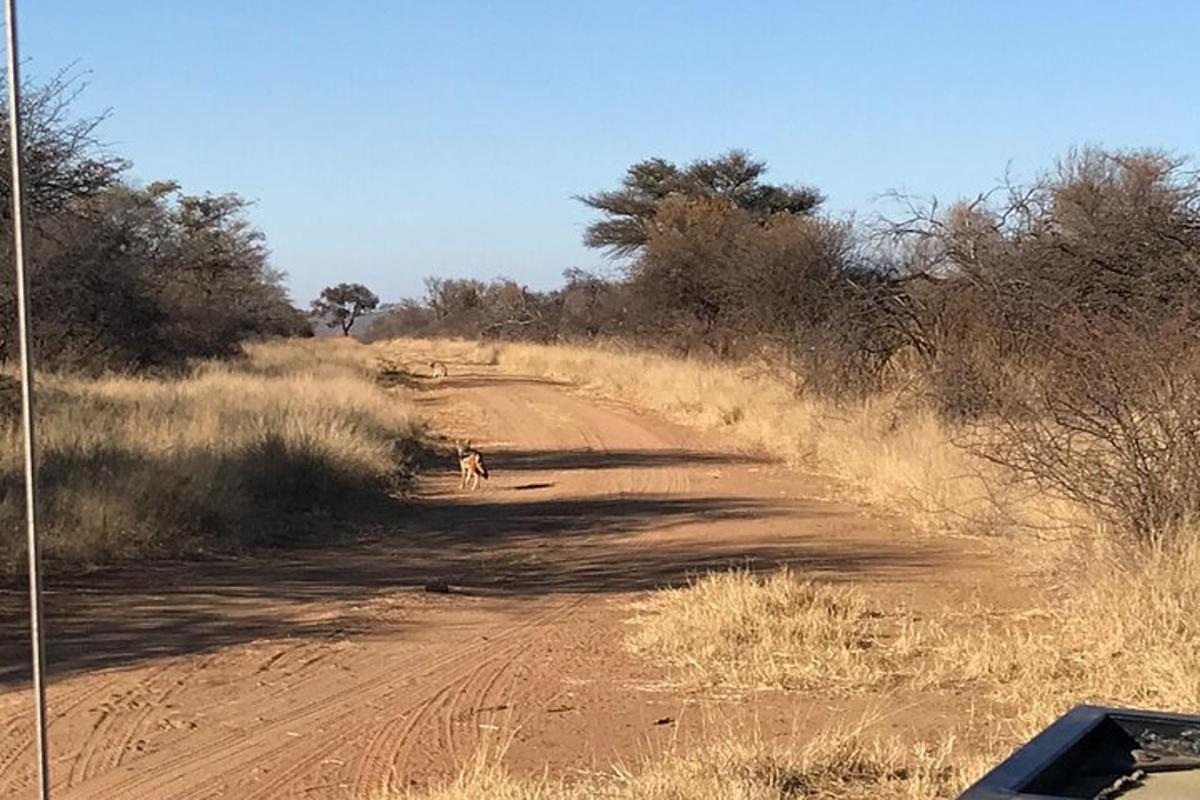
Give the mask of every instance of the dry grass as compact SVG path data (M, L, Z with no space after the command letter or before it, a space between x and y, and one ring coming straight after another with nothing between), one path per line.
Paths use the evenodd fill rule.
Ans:
M953 635L940 635L932 668L923 674L924 681L955 685L991 697L1009 710L1004 723L1011 727L1011 738L1019 740L1075 704L1084 702L1183 710L1200 709L1200 676L1194 667L1200 660L1200 578L1200 536L1200 532L1167 546L1119 554L1101 545L1058 596L1060 602L1008 617L972 616L968 624L954 624Z
M787 568L768 576L757 576L747 570L711 573L683 588L660 590L641 603L629 644L634 651L652 660L683 667L690 682L744 688L820 689L826 691L861 689L881 683L893 672L888 654L895 649L882 614L871 607L864 594L856 588L832 586L799 579Z
M290 537L330 531L329 517L366 495L381 496L400 470L397 445L418 435L416 417L408 404L374 384L369 352L360 345L324 342L269 343L250 346L244 360L198 364L190 376L175 380L113 376L94 380L64 375L43 375L38 386L42 508L45 551L51 561L94 562L145 554L166 554L287 541ZM5 532L0 540L0 562L11 565L20 553L16 533L23 508L20 490L19 431L11 415L0 429L0 514Z
M761 685L800 689L879 688L955 690L992 712L966 722L959 732L964 738L988 744L973 751L982 764L992 763L1074 704L1091 703L1184 710L1200 708L1200 618L1193 612L1200 602L1200 533L1189 539L1124 557L1100 547L1054 604L1001 614L980 608L945 612L939 619L915 620L899 612L883 617L872 613L861 593L816 585L783 571L766 578L740 573L709 575L686 588L663 591L647 601L630 641L643 655L680 666L697 679L745 689Z
M631 768L617 767L610 774L593 776L570 782L555 778L523 779L510 776L493 756L477 758L455 781L426 793L406 795L425 800L475 800L486 797L501 800L791 800L937 800L954 797L979 768L973 759L964 764L953 756L955 741L949 737L933 746L905 746L894 740L872 739L867 733L868 723L824 732L803 741L767 744L751 734L730 732L711 738L706 744L685 750L673 748Z
M934 800L953 796L965 782L949 758L955 742L947 738L934 747L907 747L893 740L872 739L864 726L822 732L804 742L769 745L755 739L729 735L687 753L677 752L646 765L635 774L624 775L611 796L623 800L682 800L686 798L737 798L741 800L787 800L792 798L810 800L864 800L885 797L901 800Z

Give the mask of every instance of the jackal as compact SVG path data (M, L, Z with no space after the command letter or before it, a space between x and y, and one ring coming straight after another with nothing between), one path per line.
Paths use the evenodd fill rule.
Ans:
M448 376L448 371L445 363L434 361L430 363L431 374L433 378L442 378Z
M468 439L465 446L461 443L456 443L461 476L460 489L478 489L480 478L488 479L489 475L480 452L472 448Z

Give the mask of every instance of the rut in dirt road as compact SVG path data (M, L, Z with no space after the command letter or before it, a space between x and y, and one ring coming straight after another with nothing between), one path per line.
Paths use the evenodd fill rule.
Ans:
M449 441L470 439L487 460L490 478L478 493L458 493L453 452L423 479L419 498L395 506L368 540L337 547L312 547L281 556L103 572L50 586L52 684L49 691L54 786L60 798L368 798L449 777L482 746L504 746L515 769L600 769L656 746L654 719L674 718L691 699L657 688L654 668L633 662L620 645L629 603L639 593L711 568L782 563L834 580L865 579L906 591L964 580L965 562L944 545L899 540L882 521L849 506L813 499L814 485L728 440L665 422L651 413L580 396L567 386L475 365L451 364L451 375L416 387L420 406ZM34 796L19 641L9 637L0 696L0 796ZM420 587L437 576L455 587L449 595L425 594Z

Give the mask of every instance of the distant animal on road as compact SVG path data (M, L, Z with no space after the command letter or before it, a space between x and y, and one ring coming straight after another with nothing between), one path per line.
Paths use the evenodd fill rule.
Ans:
M445 364L437 361L430 362L430 367L433 378L438 379L446 377L448 374L448 370Z
M481 478L485 480L489 478L489 474L480 452L472 448L469 439L464 446L462 443L456 443L459 464L461 476L460 489L470 488L472 490L477 489Z

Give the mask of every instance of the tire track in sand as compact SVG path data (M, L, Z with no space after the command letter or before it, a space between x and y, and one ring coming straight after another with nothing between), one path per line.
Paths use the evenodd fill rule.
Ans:
M496 641L521 635L537 627L541 620L556 609L551 608L493 636L491 641L473 640L442 655L434 664L422 663L423 653L394 661L349 685L328 686L277 719L255 729L249 737L244 731L209 732L198 741L191 737L185 752L142 758L137 774L111 773L76 787L85 793L77 796L198 798L208 796L213 789L239 787L230 797L285 797L287 792L270 793L288 786L303 769L349 744L362 730L362 709L391 695L394 681L424 668L426 674L451 670L464 661L469 662ZM265 784L253 778L255 765L271 764L273 775Z

